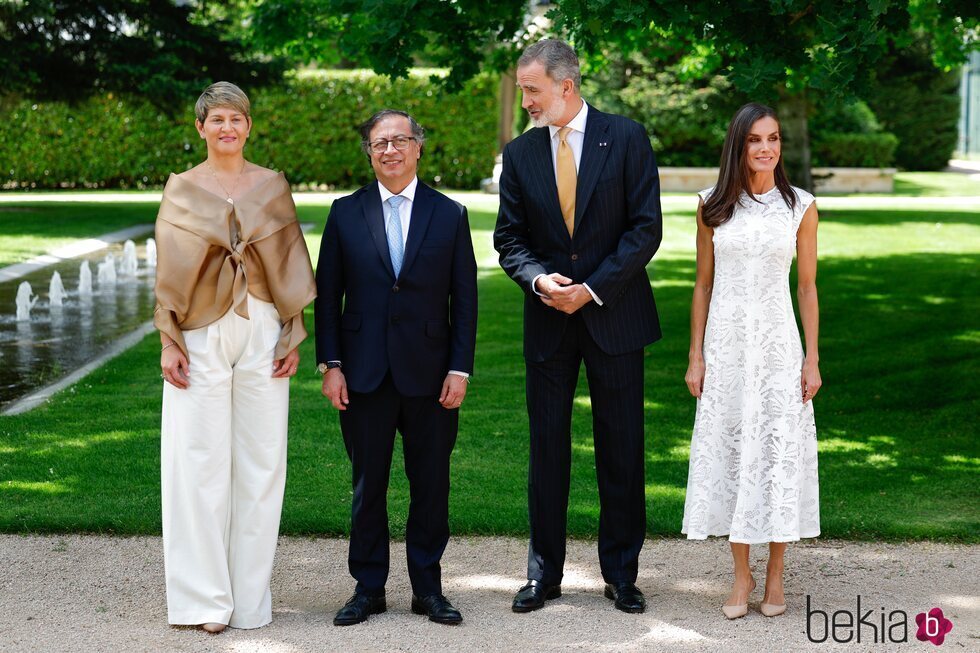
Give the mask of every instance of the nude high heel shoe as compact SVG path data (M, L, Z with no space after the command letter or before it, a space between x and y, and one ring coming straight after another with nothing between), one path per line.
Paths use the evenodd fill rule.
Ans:
M731 606L725 605L722 606L722 611L727 619L732 620L743 617L748 613L748 603L743 604Z
M209 622L209 623L202 624L201 628L207 632L211 634L217 634L221 632L226 628L226 624L214 623Z
M746 603L735 605L723 605L722 608L723 613L727 619L731 620L743 617L748 613L748 604L746 600ZM755 589L756 584L753 578L752 586L749 591L749 595Z
M774 617L783 614L786 610L786 604L779 605L762 602L760 605L760 612L767 617Z

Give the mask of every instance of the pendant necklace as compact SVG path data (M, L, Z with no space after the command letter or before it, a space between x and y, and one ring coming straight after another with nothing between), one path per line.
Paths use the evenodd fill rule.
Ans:
M216 182L226 195L226 201L230 204L234 205L234 201L232 195L237 188L239 182L245 167L245 161L243 160L242 168L236 178L235 183L230 193L221 182L209 161L206 158L205 162L212 174Z

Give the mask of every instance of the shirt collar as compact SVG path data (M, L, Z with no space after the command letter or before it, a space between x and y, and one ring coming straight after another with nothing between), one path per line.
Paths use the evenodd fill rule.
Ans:
M418 181L418 177L414 176L412 180L404 190L397 194L414 203L414 197L417 187ZM378 185L382 202L385 202L395 194L390 191L378 180Z
M569 127L574 131L584 133L587 118L588 108L588 104L583 100L581 109L571 121L565 126ZM553 125L549 125L550 137L553 139L561 127Z

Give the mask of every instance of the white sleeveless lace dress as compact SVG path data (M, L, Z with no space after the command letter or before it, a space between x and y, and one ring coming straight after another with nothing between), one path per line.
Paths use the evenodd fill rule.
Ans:
M798 200L795 209L789 208L776 187L755 201L744 192L731 220L713 230L714 277L703 347L706 370L702 396L698 401L692 440L682 532L690 539L727 535L731 542L752 544L793 541L820 535L816 432L812 402L802 403L801 376L803 352L787 279L796 250L796 236L803 214L815 199L810 193L794 187ZM705 200L712 188L698 194Z

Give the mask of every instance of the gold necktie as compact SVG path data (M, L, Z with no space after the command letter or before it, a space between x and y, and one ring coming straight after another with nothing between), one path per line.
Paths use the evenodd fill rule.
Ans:
M577 177L573 152L567 141L567 136L573 130L566 126L558 130L559 142L557 157L557 186L559 202L564 221L571 238L574 228Z

